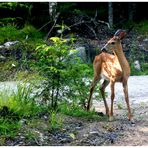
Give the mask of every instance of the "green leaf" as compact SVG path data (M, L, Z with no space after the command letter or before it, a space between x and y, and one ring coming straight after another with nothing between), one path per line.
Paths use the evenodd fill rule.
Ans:
M72 133L70 133L69 136L73 139L75 139L76 138L74 134Z

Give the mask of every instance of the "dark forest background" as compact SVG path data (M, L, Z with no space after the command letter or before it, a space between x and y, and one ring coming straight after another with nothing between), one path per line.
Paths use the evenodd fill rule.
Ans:
M109 15L113 15L113 21L113 25L117 27L121 27L126 23L130 21L132 21L136 23L138 23L143 20L148 19L148 16L146 12L148 6L147 2L111 2L110 1L111 5L109 5L109 2L62 2L55 3L51 2L28 2L22 3L24 2L16 3L12 2L6 3L2 3L1 1L0 6L0 17L1 25L10 21L16 21L22 28L25 23L29 23L33 25L38 28L39 28L49 21L53 19L54 15L59 12L60 14L58 21L63 21L68 24L66 25L71 25L73 21L72 19L74 19L74 15L87 15L93 18L97 11L97 19L100 20L107 22L109 21L108 19ZM111 7L113 12L112 13L114 14L109 14L109 7Z

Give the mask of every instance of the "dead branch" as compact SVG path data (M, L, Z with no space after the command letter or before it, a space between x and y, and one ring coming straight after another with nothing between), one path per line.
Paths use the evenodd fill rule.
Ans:
M47 35L46 37L46 41L47 41L50 34L55 26L57 21L60 14L61 13L57 13L56 17L55 15L54 23Z
M97 35L94 29L88 25L86 24L85 24L93 33L96 39L97 39Z
M44 27L51 23L53 21L48 21L48 22L38 29L37 31L41 31Z

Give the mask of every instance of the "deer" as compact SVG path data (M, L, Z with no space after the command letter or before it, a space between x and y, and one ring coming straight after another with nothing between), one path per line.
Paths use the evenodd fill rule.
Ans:
M127 105L128 113L128 118L131 123L133 123L133 116L131 112L130 103L129 105L128 86L128 79L130 75L130 67L128 62L123 51L122 45L121 42L125 37L127 33L125 30L119 29L115 32L115 33L112 38L108 40L108 41L105 45L101 50L101 53L96 56L93 62L94 72L94 77L92 83L91 82L90 92L86 108L89 111L92 105L92 97L94 89L98 81L99 82L102 78L104 79L100 89L101 96L102 96L106 111L106 115L109 117L109 121L112 121L113 119L113 103L115 96L115 83L118 82L122 83L123 87L124 97L125 95L125 101ZM105 89L110 83L111 95L111 108L110 111L105 97ZM113 54L106 52L108 51L112 51Z

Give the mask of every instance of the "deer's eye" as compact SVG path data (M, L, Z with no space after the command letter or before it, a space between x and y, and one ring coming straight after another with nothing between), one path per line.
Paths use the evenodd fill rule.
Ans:
M114 43L116 42L111 42L112 45L116 44Z

